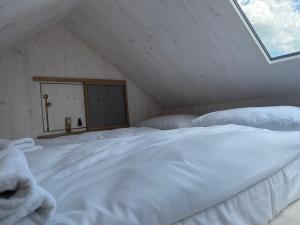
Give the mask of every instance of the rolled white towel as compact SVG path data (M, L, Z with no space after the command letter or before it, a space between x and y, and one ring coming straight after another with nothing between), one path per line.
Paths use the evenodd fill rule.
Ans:
M16 148L9 148L3 151L0 151L0 225L45 225L54 215L56 207L56 201L50 194L37 184L28 167L27 161L23 152Z
M20 139L14 140L9 143L7 147L9 148L14 147L15 147L21 150L28 148L33 147L35 144L34 140L31 138L24 138Z
M37 185L28 201L17 210L17 212L1 220L0 219L0 224L3 225L44 225L54 216L56 208L56 202L54 198L47 192L41 187Z
M19 207L21 205L25 203L31 195L33 191L33 188L36 184L35 180L28 167L27 161L23 153L19 150L15 148L9 148L0 152L0 220L14 213Z

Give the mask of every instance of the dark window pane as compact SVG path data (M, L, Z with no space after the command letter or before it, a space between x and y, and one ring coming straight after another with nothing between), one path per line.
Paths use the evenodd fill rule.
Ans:
M108 85L89 84L87 87L87 96L88 118L88 127L93 129L94 128L98 128L111 126L126 125L127 121L126 109L124 91L124 86L116 85L117 86Z

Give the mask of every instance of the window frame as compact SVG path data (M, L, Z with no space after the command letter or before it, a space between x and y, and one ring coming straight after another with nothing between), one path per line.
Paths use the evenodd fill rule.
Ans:
M239 14L242 20L247 27L249 31L252 35L257 43L269 62L269 63L273 63L296 58L300 58L300 50L296 52L291 53L278 56L274 57L271 56L268 50L264 44L253 26L247 16L238 2L238 0L232 0L232 3L234 7Z

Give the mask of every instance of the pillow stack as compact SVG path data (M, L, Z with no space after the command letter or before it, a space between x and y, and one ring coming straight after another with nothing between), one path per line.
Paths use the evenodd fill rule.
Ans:
M198 117L195 115L166 115L168 116L163 116L150 119L138 124L137 127L147 127L156 129L165 130L175 129L192 127L192 121Z
M273 107L258 107L240 108L214 112L201 116L193 120L193 127L206 127L218 125L237 124L235 125L247 126L278 131L291 131L300 130L300 107L284 106L275 106Z

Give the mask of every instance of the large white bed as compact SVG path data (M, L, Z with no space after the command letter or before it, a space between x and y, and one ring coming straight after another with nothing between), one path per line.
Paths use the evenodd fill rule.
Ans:
M40 185L50 192L57 201L57 210L55 218L47 224L50 225L175 225L265 225L290 204L300 197L300 132L284 132L233 125L227 125L204 128L189 128L166 131L150 130L139 132L135 129L125 131L134 135L118 136L118 130L113 136L102 138L90 138L86 136L84 141L77 141L65 139L61 142L56 140L45 143L45 150L35 151L26 154L32 172Z

